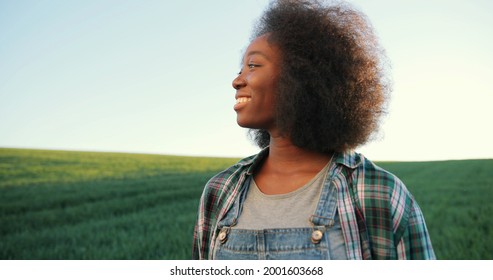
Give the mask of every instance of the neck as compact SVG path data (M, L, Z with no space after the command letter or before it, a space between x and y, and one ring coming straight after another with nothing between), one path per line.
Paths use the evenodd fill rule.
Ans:
M271 167L278 170L284 170L289 172L306 169L319 169L325 165L330 159L333 154L326 154L312 151L295 146L289 138L278 136L272 136L271 134L269 149L268 161Z

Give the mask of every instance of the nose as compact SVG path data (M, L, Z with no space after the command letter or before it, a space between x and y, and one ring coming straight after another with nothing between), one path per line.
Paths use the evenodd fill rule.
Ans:
M241 74L239 75L233 80L232 84L233 88L237 90L245 86L246 85L246 81L243 79Z

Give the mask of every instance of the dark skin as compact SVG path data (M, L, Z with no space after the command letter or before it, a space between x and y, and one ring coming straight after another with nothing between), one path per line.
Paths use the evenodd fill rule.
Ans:
M254 176L255 183L264 194L282 194L294 191L307 183L328 163L332 155L314 152L295 146L288 137L280 133L275 121L275 103L277 88L277 84L281 62L281 52L277 47L268 42L268 35L264 35L255 39L246 50L241 71L233 81L233 86L236 90L237 103L234 108L237 113L237 121L240 126L249 128L266 129L270 135L269 154L260 167L255 171Z

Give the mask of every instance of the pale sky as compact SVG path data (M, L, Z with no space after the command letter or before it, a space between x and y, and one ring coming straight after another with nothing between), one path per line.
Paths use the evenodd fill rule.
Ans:
M233 109L235 92L230 83L237 73L242 50L247 46L253 24L267 5L267 0L166 1L124 1L0 0L0 147L53 149L231 157L244 157L259 151L246 137L246 130L238 127ZM461 1L431 0L408 1L348 1L369 16L392 65L391 76L394 85L389 110L376 140L356 150L371 159L400 161L493 158L493 134L491 130L493 95L493 16L493 1L483 0Z

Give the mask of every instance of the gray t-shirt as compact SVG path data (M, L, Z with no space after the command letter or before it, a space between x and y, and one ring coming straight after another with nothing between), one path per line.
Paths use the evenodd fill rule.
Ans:
M323 185L325 181L330 163L328 163L315 177L302 187L294 191L285 194L273 195L267 195L261 192L253 179L252 180L243 207L241 214L238 219L237 224L234 228L251 230L285 228L300 228L313 227L309 219L316 209Z

